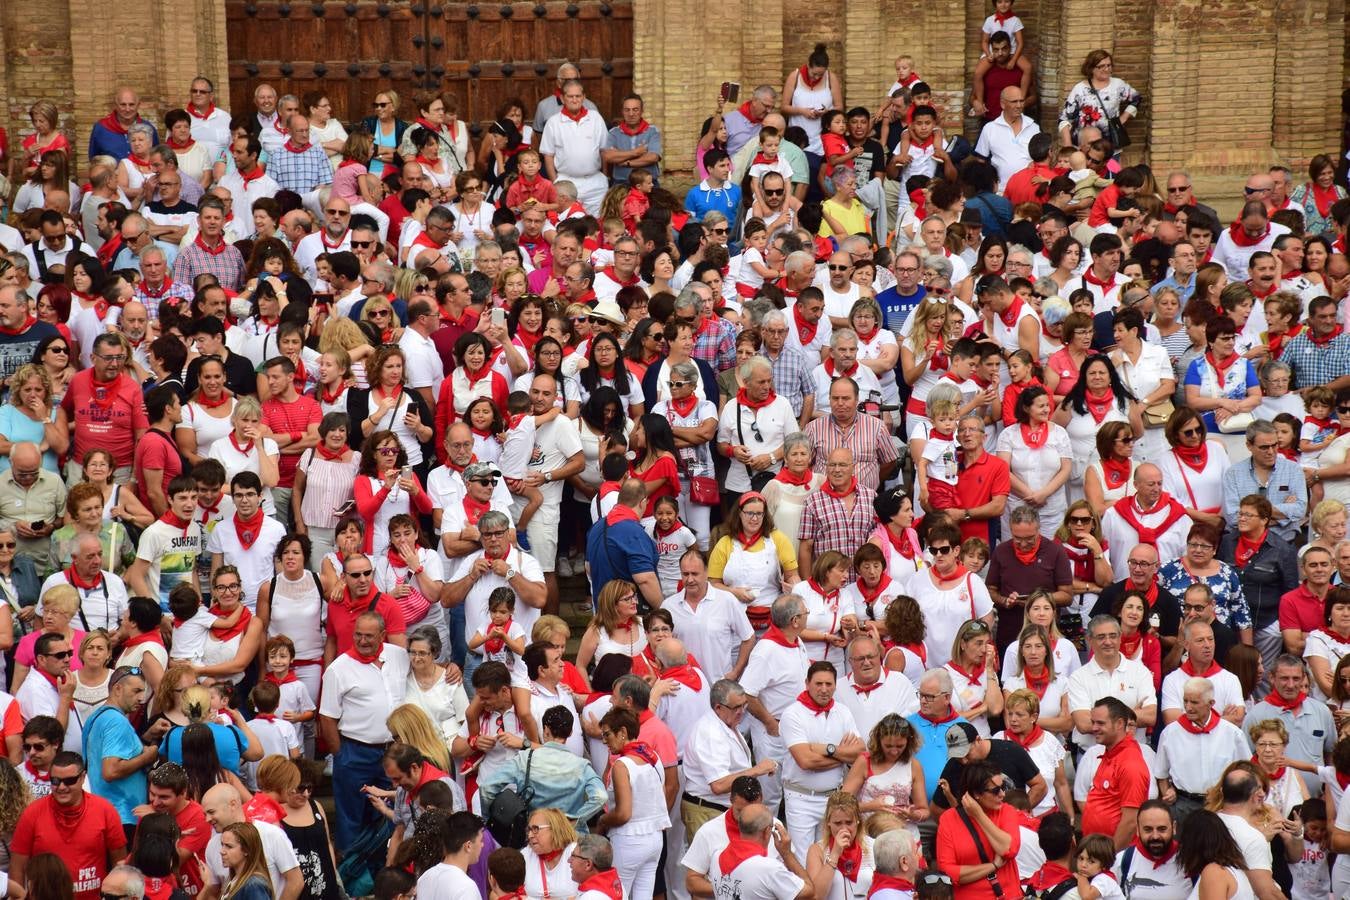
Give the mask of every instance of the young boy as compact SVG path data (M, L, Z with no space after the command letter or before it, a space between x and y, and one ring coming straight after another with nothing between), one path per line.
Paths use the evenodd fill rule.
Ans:
M990 548L987 542L977 537L972 537L964 540L960 547L960 556L961 562L969 571L977 574L982 572L988 563L990 556Z
M896 80L887 90L887 97L894 96L897 90L910 90L915 83L920 81L920 76L914 71L914 61L912 56L903 54L895 58L894 65Z
M501 847L491 853L488 858L489 891L489 900L507 900L524 896L523 891L526 873L524 857L519 850L508 847Z
M1290 895L1291 900L1321 900L1329 895L1331 888L1329 860L1327 807L1324 800L1317 798L1308 800L1295 810L1295 816L1302 821L1304 830L1303 857L1289 863L1293 882Z
M275 754L293 759L301 756L301 747L295 729L276 715L281 694L278 684L265 680L255 685L248 697L257 714L248 723L262 745L265 756ZM257 769L254 765L249 773L251 779Z
M1331 416L1335 401L1334 394L1324 386L1311 388L1306 396L1307 410L1299 435L1300 464L1307 470L1319 468L1321 453L1338 434L1338 426Z
M195 478L188 475L179 475L171 480L169 486L169 508L162 517L144 530L138 545L137 557L125 575L126 585L137 595L158 598L163 612L169 612L168 594L180 583L197 584L196 563L204 547L203 530L195 519L198 504Z
M600 225L601 242L590 252L590 264L597 270L612 265L614 260L613 246L615 242L627 232L622 219L614 217L606 217Z
M1099 193L1088 216L1088 225L1094 229L1109 224L1119 226L1124 219L1141 216L1143 211L1138 208L1130 209L1121 208L1119 201L1123 198L1134 198L1144 186L1144 174L1133 166L1122 169L1116 176L1112 183Z
M498 466L512 494L526 498L527 502L515 525L518 540L522 537L528 524L535 512L542 504L543 497L538 488L526 485L524 481L527 465L534 448L534 436L538 428L557 417L561 411L556 407L541 414L530 415L531 403L528 393L514 390L508 397L508 416L506 433L499 436L502 446Z
M307 686L297 678L292 669L295 656L295 649L292 640L285 635L277 635L267 641L264 647L268 670L264 681L276 685L280 693L276 711L280 719L292 725L298 742L304 740L303 728L305 724L314 721L316 714L316 706Z
M902 184L906 184L910 178L917 176L938 177L939 167L943 178L955 181L958 172L945 148L945 138L938 124L938 113L934 107L925 104L914 108L911 120L901 137L899 145L888 166L887 176L899 179ZM910 197L902 192L898 206L901 216L913 203Z
M918 485L918 503L925 509L944 509L959 506L956 487L959 472L957 444L955 438L957 422L957 404L952 401L939 401L929 404L929 414L932 424L920 458L916 462L916 481Z
M19 767L19 772L27 784L34 800L40 799L51 793L50 769L55 755L62 749L64 730L56 718L44 715L36 715L22 726L22 748L25 762ZM19 703L11 701L10 707L17 715Z
M519 216L526 207L538 208L547 213L560 208L556 186L546 178L540 175L543 160L537 150L527 148L517 156L517 166L518 176L507 191L506 206Z
M601 461L602 481L598 491L591 504L592 521L597 521L607 515L617 502L618 494L629 468L626 452L626 445L616 449L611 441L611 451Z
M650 196L655 184L652 174L643 168L630 172L628 183L629 192L625 195L622 205L622 216L627 232L636 234L639 220L645 216L651 205Z
M766 281L773 281L781 277L781 273L769 267L765 261L764 252L768 242L768 230L763 220L759 218L749 218L743 228L744 250L735 260L735 286L738 296L747 299L753 299Z
M403 220L398 240L398 257L400 264L406 262L408 253L418 237L423 233L427 216L434 206L431 196L426 190L410 188L403 192L400 202L408 214Z
M171 660L191 662L195 665L204 665L204 653L208 631L213 628L231 628L238 622L244 608L241 603L229 616L218 618L202 603L196 590L191 584L180 583L171 590L168 599L169 609L173 619L170 653Z
M785 183L790 183L792 172L791 166L784 157L779 155L782 137L778 129L771 126L766 126L760 129L758 151L752 160L749 170L752 191L755 199L763 203L763 194L761 188L761 179L770 172L776 172L784 177Z
M467 649L474 651L482 647L485 661L494 660L513 668L517 658L523 654L526 646L526 635L522 627L513 620L516 595L510 587L500 587L493 590L488 598L489 623L485 631L477 631L469 640Z

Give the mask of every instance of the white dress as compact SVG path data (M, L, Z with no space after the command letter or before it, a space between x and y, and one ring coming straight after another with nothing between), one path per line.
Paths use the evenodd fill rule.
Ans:
M1011 474L1019 478L1034 491L1049 483L1058 472L1062 461L1073 458L1072 444L1066 430L1053 422L1048 424L1050 433L1042 447L1033 450L1023 440L1020 426L1005 428L997 440L997 452L1012 454L1009 462ZM1040 509L1041 534L1049 540L1062 523L1067 504L1065 489L1061 487L1051 495ZM1002 533L1011 534L1009 517L1012 510L1026 505L1025 501L1010 492L1001 521Z
M409 670L406 686L405 702L416 705L428 715L437 731L448 742L457 734L464 720L469 701L462 681L453 685L446 683L443 678L438 678L431 688L424 690L420 687L414 674Z
M869 755L867 777L858 792L858 803L863 804L880 800L888 804L903 806L910 805L914 802L913 793L913 769L910 761L896 763L883 772L873 772ZM906 824L911 833L918 835L917 824L911 822Z

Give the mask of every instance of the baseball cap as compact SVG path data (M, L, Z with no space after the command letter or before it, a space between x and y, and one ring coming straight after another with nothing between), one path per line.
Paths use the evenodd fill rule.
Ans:
M949 759L963 759L968 755L974 743L978 738L978 733L974 726L967 722L960 722L951 726L946 733L947 755Z
M489 462L474 462L465 467L462 474L463 480L467 482L487 477L498 478L502 477L502 472L493 464Z

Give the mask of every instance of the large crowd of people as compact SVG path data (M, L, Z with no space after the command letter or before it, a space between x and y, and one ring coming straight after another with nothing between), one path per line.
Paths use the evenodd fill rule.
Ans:
M1197 197L1189 174L1121 163L1130 121L1146 101L1093 50L1050 132L1023 111L1038 101L1021 21L997 0L971 100L979 139L944 133L932 90L904 55L880 108L852 106L822 44L785 81L718 97L694 150L699 183L678 197L640 95L598 111L570 63L538 104L510 100L476 139L450 92L378 93L365 120L341 123L322 90L298 98L259 84L250 110L223 111L208 78L191 81L186 104L152 123L129 88L77 144L47 100L31 105L32 131L10 149L9 222L0 226L0 711L0 890L15 900L379 900L732 898L1322 900L1350 893L1350 331L1350 199L1331 156L1250 174L1231 223Z

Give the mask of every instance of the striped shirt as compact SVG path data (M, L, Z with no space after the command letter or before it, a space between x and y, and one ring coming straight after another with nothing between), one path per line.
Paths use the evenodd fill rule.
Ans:
M891 437L880 420L874 416L858 413L850 426L841 427L832 414L817 418L807 425L805 432L811 439L815 449L814 470L825 474L825 462L832 451L843 446L852 452L859 485L875 491L880 483L880 467L897 459L898 455Z

